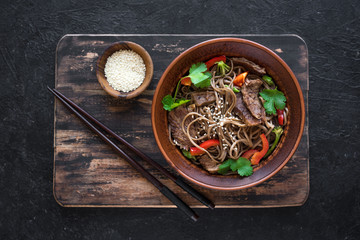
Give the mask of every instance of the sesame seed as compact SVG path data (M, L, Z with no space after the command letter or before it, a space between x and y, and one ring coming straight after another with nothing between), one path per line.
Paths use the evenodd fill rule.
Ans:
M104 70L105 76L111 87L118 91L127 92L131 91L137 88L141 85L144 80L146 70L144 62L140 55L135 52L131 50L121 50L112 54L107 60Z

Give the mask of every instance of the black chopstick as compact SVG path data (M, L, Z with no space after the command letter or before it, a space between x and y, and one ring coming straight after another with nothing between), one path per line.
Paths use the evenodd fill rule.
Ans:
M82 114L92 121L99 127L129 148L132 151L145 161L157 169L174 182L187 192L206 206L210 208L210 209L214 209L215 205L208 199L189 185L182 180L181 178L174 175L155 161L150 158L145 154L135 147L119 136L111 130L76 104L66 97L61 93L55 89L52 90L62 97L65 101Z
M117 152L132 166L140 173L150 182L165 196L172 202L188 216L195 221L200 217L185 203L174 193L164 185L157 179L141 166L138 162L133 159L123 151L114 143L86 119L75 109L68 103L58 94L55 91L48 87L48 90L51 92L67 107L79 118L93 131L96 133L107 143Z

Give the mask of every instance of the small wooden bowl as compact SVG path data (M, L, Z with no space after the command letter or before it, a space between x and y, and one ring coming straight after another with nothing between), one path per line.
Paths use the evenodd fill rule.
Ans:
M104 52L98 59L96 67L96 75L99 82L102 88L110 95L116 98L130 99L135 97L142 93L149 85L153 76L153 65L152 58L144 48L137 44L133 42L125 41L117 42L108 47ZM104 70L107 59L110 56L115 52L121 50L131 50L135 52L141 56L145 64L146 70L145 77L143 83L136 89L132 91L128 92L124 92L118 91L112 88L105 77Z
M263 182L268 179L281 170L294 154L300 142L303 131L305 119L305 106L301 88L294 74L285 62L271 50L257 43L248 40L236 38L221 38L206 41L198 44L188 49L177 57L167 68L163 74L157 86L154 96L152 106L152 125L155 138L160 150L167 161L177 172L193 183L207 188L219 190L238 190L254 186ZM192 64L205 61L219 55L225 55L229 57L244 57L256 63L265 68L268 73L272 76L279 89L284 92L287 99L287 106L289 111L288 122L284 130L284 134L278 146L272 154L255 169L254 174L248 177L241 177L237 175L232 175L226 176L211 174L191 162L184 157L180 150L169 141L169 137L167 113L164 109L162 103L164 96L173 92L179 80L189 69Z

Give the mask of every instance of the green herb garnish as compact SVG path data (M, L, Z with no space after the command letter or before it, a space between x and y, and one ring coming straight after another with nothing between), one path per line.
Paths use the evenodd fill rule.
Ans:
M192 160L196 160L196 157L191 155L192 154L188 151L183 149L182 152L185 157Z
M267 114L271 114L275 115L276 113L276 109L281 110L283 110L285 107L286 98L282 92L276 89L264 89L261 93L260 91L260 95L265 101L265 103L263 104Z
M225 161L220 165L219 166L218 173L223 175L230 171L236 172L241 176L249 176L253 174L253 168L251 167L251 163L248 159L241 157L236 160L230 159L228 159Z
M220 72L221 76L224 76L226 73L227 72L231 69L230 68L224 61L215 62L217 63L217 71Z
M271 77L267 75L265 75L261 78L270 86L273 86L274 84L274 82L273 82Z
M196 87L201 88L209 87L211 84L211 80L212 76L210 72L207 71L206 63L200 62L199 63L193 64L190 69L189 71L189 75L183 77L178 81L175 92L173 98L171 95L167 95L163 98L162 102L163 104L163 108L168 111L170 111L177 107L186 103L190 101L191 100L183 99L176 99L177 94L179 90L180 84L183 79L188 77L192 80L191 81Z
M235 87L234 86L232 90L236 93L239 93L240 92L239 89L238 89Z
M211 85L211 77L212 77L211 73L207 71L206 63L200 62L199 63L193 64L190 69L189 71L189 75L182 78L190 77L191 80L194 85L199 88L203 88L207 87Z
M240 91L238 88L234 87L232 89L235 93L239 93ZM228 85L224 85L224 87L226 87L230 88L230 86Z
M163 104L163 108L168 111L170 111L175 108L186 103L190 101L191 100L183 99L176 99L175 101L171 95L167 95L163 98L162 102Z

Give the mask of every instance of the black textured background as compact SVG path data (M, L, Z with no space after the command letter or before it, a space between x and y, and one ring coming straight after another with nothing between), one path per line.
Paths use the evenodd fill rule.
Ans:
M278 1L179 1L171 3L164 1L132 1L127 3L120 1L13 1L1 1L0 16L1 35L0 52L1 79L0 102L0 239L7 239L315 239L356 239L360 234L360 183L359 142L360 66L359 1ZM90 209L60 208L52 197L53 117L53 98L46 90L47 85L54 86L54 55L57 41L66 33L232 33L275 34L292 33L300 35L308 43L310 74L309 109L310 129L310 181L311 187L309 199L302 207L269 209L219 209L212 211L205 209L197 210L202 219L194 224L177 209Z

